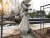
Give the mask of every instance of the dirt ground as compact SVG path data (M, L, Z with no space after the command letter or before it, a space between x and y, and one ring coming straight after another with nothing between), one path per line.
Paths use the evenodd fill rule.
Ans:
M37 30L33 30L33 34L34 32L35 34L38 38L50 38L50 27L46 28L39 30L41 29Z

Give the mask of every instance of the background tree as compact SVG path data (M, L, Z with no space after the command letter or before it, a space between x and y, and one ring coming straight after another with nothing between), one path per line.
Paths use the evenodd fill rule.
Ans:
M46 16L46 12L42 10L40 11L36 11L37 13L38 18L40 15L41 17Z
M47 18L50 18L50 11L47 16Z
M38 11L34 11L31 13L28 14L33 18L35 18L33 17L37 18L45 16L46 18L46 12L42 10L41 11L37 10Z

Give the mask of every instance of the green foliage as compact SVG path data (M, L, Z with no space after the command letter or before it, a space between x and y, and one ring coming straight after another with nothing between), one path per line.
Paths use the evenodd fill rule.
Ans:
M39 11L34 12L34 11L28 15L30 15L33 19L33 17L37 17L37 18L41 16L42 17L46 15L45 12L46 11L41 11L43 10Z
M12 13L14 13L13 9L11 12Z
M41 10L42 11L37 11L37 13L39 13L41 15L45 15L45 11Z
M0 0L0 4L2 1L3 0Z
M50 15L47 15L47 18L50 18Z
M47 18L50 18L50 11L47 16Z
M34 13L36 12L31 12L33 13L28 13L28 14L32 19L34 17Z

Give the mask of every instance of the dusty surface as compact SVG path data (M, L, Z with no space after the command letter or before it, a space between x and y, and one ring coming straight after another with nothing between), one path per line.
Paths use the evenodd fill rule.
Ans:
M1 38L1 30L0 32L0 38Z
M50 23L45 23L44 26L44 30L43 28L43 24L41 24L41 31L40 28L40 24L31 24L31 29L32 29L34 34L39 38L50 38Z
M40 24L31 24L30 28L33 30L36 30L40 29ZM44 23L44 28L46 28L50 27L50 23ZM43 28L43 24L41 24L41 30Z
M7 38L8 37L9 38L13 37L13 38L21 37L21 35L18 26L8 26L8 27L7 26L3 28L3 37L6 37ZM39 36L41 35L39 33L41 32L38 29L40 29L40 24L31 24L31 26L30 27L32 30L38 30L37 32L38 32ZM44 28L47 28L50 27L50 23L46 23L46 24L44 24L45 27ZM45 29L45 32L43 31L42 32L44 32L42 33L43 34L45 33L47 37L47 34L46 34L47 31L46 31L47 29ZM29 37L32 37L32 36L28 35ZM48 35L50 36L49 34ZM43 26L42 24L41 24ZM43 27L42 27L43 28ZM36 32L36 31L35 31ZM44 36L44 35L43 35ZM8 36L9 36L9 37Z
M50 38L50 27L46 28L39 30L41 29L37 30L33 30L33 34L34 32L38 38Z
M19 31L19 27L17 26L6 26L4 27L3 28L3 37L7 38L14 37L20 37L21 36L21 32ZM1 27L0 30L1 31ZM1 35L1 32L0 33Z
M3 33L3 38L21 38L22 36L21 37L21 32L17 30L13 30L9 29L11 30L5 31ZM8 32L9 32L9 33L8 34Z

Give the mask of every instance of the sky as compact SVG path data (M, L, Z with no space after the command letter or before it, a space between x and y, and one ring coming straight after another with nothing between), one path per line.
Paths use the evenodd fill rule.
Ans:
M31 7L34 9L39 10L41 8L39 7L47 4L50 4L50 0L32 0L31 3Z
M47 5L45 4L50 4L50 0L32 0L32 8L38 10L40 10L40 6ZM49 9L45 9L45 11L50 11L50 7ZM48 14L48 12L45 13Z
M50 0L32 0L32 5L33 9L37 9L38 10L40 6L47 5L45 4L50 4Z
M47 5L45 4L50 4L50 0L31 0L30 4L31 2L31 8L36 10L40 10L40 6ZM16 1L22 2L24 0L18 0ZM5 1L7 0L3 0Z
M33 0L29 3L31 4L31 8L36 10L40 10L40 6L47 5L45 4L50 4L50 0ZM45 11L50 11L50 7L49 9L45 9ZM23 0L18 0L21 2ZM48 12L45 13L48 14Z
M40 6L47 5L45 4L50 4L50 0L31 0L30 5L31 3L31 8L36 10L40 10ZM24 0L17 0L18 2L22 2ZM50 9L45 9L45 11L50 11ZM48 12L45 13L48 14Z
M31 8L36 10L40 10L40 6L47 5L45 4L50 4L50 0L31 0L30 5L31 3ZM45 11L50 11L50 9L45 9ZM24 0L15 0L21 2ZM0 6L1 8L1 4ZM4 0L4 1L5 1L6 0ZM14 3L15 3L15 2L14 1Z

